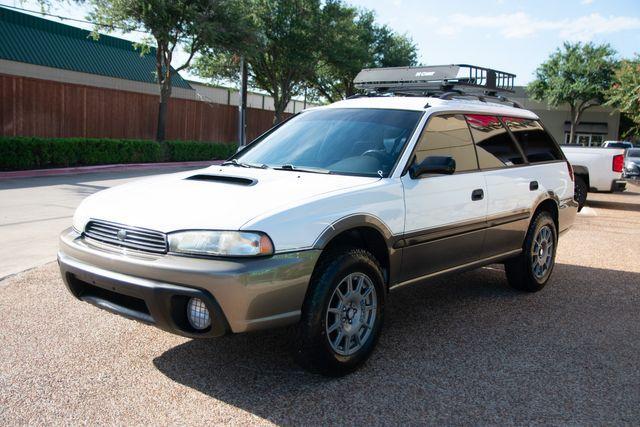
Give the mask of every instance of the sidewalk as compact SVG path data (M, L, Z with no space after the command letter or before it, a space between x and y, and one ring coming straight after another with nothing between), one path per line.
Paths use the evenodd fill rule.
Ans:
M0 180L8 179L21 178L43 177L50 176L69 175L91 173L110 172L131 171L161 169L168 168L193 167L206 167L211 165L220 164L223 160L212 160L208 161L184 162L150 163L115 164L111 165L99 165L79 167L60 168L12 171L0 172Z

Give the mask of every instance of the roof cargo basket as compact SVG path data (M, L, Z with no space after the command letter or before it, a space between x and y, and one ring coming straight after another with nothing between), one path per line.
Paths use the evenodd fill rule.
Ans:
M494 96L499 92L514 92L515 75L510 73L472 65L461 64L410 67L371 68L363 69L354 80L356 88L375 93L411 93L430 94L452 92L462 92L461 88L470 89L479 89L485 94Z

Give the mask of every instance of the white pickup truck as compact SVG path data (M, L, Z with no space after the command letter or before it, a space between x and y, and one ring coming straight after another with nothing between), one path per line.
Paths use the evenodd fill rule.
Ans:
M595 191L602 192L624 191L626 187L626 183L622 178L624 163L625 150L617 148L586 147L573 145L563 145L561 148L570 164L572 165L575 177L575 198L579 205L579 210L581 210L585 203L587 198L587 192L591 192Z

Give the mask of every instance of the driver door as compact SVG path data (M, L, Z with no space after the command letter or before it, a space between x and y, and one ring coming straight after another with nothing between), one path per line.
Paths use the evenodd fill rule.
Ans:
M420 162L429 156L450 156L456 161L456 171L450 175L423 175L414 179L407 172L401 179L404 188L405 206L405 232L399 244L403 251L401 280L405 281L452 268L482 258L482 249L486 231L487 195L484 175L479 169L475 150L465 118L459 114L436 115L430 118L416 146L415 161Z

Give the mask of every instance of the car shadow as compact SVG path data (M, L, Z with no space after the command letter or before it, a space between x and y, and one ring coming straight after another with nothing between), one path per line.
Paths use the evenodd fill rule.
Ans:
M391 423L444 422L522 423L535 421L549 423L615 421L638 415L637 409L640 375L631 360L637 360L640 326L638 311L640 274L559 264L548 287L536 294L518 292L508 288L501 266L493 266L444 279L398 289L390 294L383 333L371 358L361 369L343 378L331 379L308 373L293 363L288 350L293 336L291 328L248 334L233 335L214 340L192 340L168 350L153 361L158 370L172 380L277 424Z
M638 197L636 202L628 202L630 203L622 202L604 201L588 200L586 205L593 208L598 208L605 209L618 210L634 212L640 212L640 197Z

